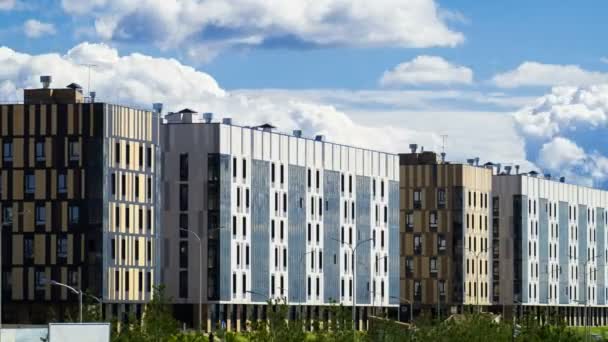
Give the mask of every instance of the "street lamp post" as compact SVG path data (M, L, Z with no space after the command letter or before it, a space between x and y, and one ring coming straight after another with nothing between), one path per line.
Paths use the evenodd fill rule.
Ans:
M198 234L197 235L194 231L184 228L178 228L182 231L183 231L187 232L191 234L198 240L199 244L199 311L198 315L199 321L199 331L202 331L202 263L203 259L202 246L202 241ZM221 228L217 228L215 229L219 229Z
M302 317L302 312L301 314L302 306L302 298L301 294L302 290L302 273L305 273L306 269L307 268L302 269L303 261L304 261L306 256L309 254L313 253L315 251L310 251L303 253L300 257L299 263L300 267L299 278L299 290L300 288L299 294L300 296L298 313L300 320Z
M71 286L52 280L48 282L48 284L53 285L60 286L66 288L79 296L79 313L80 323L84 322L83 321L83 304L82 297L83 299L83 294L82 290L79 290Z

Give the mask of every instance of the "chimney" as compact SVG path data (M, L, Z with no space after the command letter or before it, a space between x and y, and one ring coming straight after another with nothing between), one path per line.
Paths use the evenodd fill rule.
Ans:
M505 167L505 171L507 175L510 175L511 173L512 166L508 165L506 166Z
M565 183L565 177L563 176L559 178L560 183Z
M161 113L163 108L163 104L161 103L154 103L153 106L153 110L158 114L160 114Z
M293 136L299 138L303 137L302 136L302 130L293 130Z
M232 118L223 118L222 121L223 124L228 125L232 125Z
M203 113L203 119L205 123L211 123L211 122L213 118L213 113L209 112L205 112L207 113Z
M417 147L418 147L417 144L410 144L409 147L411 151L411 153L416 153Z
M324 135L316 135L315 138L316 141L324 141L325 139Z
M515 168L515 174L517 175L519 174L520 166L521 165L516 165L514 166Z
M45 76L40 76L40 82L41 82L44 89L48 89L49 88L52 81L52 76L44 75Z
M88 94L90 94L90 101L91 103L95 103L96 92L94 91L92 91Z

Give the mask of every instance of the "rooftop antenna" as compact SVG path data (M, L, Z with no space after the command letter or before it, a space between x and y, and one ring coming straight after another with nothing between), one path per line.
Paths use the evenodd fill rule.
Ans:
M87 89L90 94L91 88L91 68L97 67L97 65L95 64L81 64L79 65L84 66L88 68L88 78Z

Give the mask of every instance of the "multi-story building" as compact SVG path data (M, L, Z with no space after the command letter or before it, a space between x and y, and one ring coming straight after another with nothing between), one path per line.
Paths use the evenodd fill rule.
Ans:
M472 160L467 164L454 164L445 162L433 152L416 152L417 146L413 144L411 153L400 155L400 239L402 312L407 311L411 302L415 314L422 311L443 315L461 311L464 306L486 306L490 304L491 285L491 233L489 229L492 175L492 170L478 165ZM403 318L410 316L401 314Z
M86 102L80 87L74 84L62 89L49 89L50 77L44 77L44 88L24 90L24 103L0 105L0 144L3 148L0 163L0 221L2 246L2 321L9 323L46 323L50 317L63 318L67 310L73 309L72 318L77 311L78 297L64 288L50 285L51 280L63 283L102 299L106 315L116 316L126 312L141 313L141 304L150 299L152 286L158 282L158 256L155 245L159 231L158 188L158 145L159 125L158 116L152 112L92 101Z
M363 322L373 307L385 308L399 304L398 271L398 160L396 155L326 142L321 135L313 139L303 138L298 130L291 135L273 132L273 126L241 127L224 118L223 123L211 122L211 114L204 114L205 121L198 120L198 115L189 109L177 113L169 113L161 129L164 160L163 178L164 202L164 281L174 299L181 320L198 325L199 281L202 285L204 308L200 318L204 328L209 329L220 322L230 329L244 329L248 319L265 316L267 300L284 299L291 307L291 316L296 315L301 305L304 316L314 319L328 318L323 308L335 302L350 306L356 298L358 322ZM350 247L358 246L355 261Z
M608 192L601 190L565 183L563 178L556 180L547 175L542 176L534 172L522 174L518 172L511 174L511 167L493 177L493 231L497 237L495 245L499 257L495 265L498 287L494 288L494 301L496 305L512 308L517 305L517 313L528 312L539 314L557 313L570 323L579 325L583 323L584 307L588 306L588 315L591 323L605 325L607 321L608 290L606 269L608 256L606 228L608 224Z

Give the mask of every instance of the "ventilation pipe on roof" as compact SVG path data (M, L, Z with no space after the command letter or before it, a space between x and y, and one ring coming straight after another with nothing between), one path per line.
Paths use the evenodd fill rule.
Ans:
M49 88L52 81L52 76L44 75L45 76L40 76L40 82L41 82L44 89L48 89Z
M467 163L470 165L473 165L475 161L476 160L472 158L468 158L470 159L467 159Z
M417 144L410 144L409 147L411 151L411 153L416 153L418 146Z
M559 178L559 180L561 183L565 183L565 177L563 176Z
M515 174L517 175L519 174L520 166L521 165L516 165L514 166L515 168Z
M475 166L479 166L479 162L480 158L478 157L476 157L474 158L475 162Z
M223 118L222 121L223 124L228 125L232 125L232 118Z
M445 163L446 155L446 153L445 152L441 152L441 162L444 163Z
M506 166L504 167L506 168L504 168L507 175L510 175L511 174L512 166L508 165Z
M211 123L211 122L213 118L213 113L209 112L205 112L207 113L203 113L203 119L205 123Z
M293 136L299 138L303 137L302 136L302 130L293 130Z
M90 101L91 103L95 103L96 92L94 91L92 91L89 93L90 97Z
M161 103L154 103L153 105L153 109L157 114L161 114L163 108L163 104Z
M325 139L324 135L316 135L315 138L316 141L324 141Z

